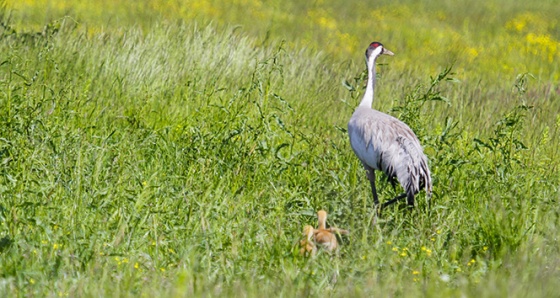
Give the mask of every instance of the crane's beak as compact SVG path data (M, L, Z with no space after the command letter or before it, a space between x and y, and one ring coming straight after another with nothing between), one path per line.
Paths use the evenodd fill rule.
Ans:
M390 56L394 56L394 53L389 50L385 48L383 48L383 50L382 54L388 55Z

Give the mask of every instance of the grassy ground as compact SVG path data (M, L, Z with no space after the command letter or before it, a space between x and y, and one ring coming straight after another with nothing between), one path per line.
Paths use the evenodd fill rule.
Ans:
M403 0L364 4L362 0L333 5L325 2L195 1L187 2L141 1L9 1L3 13L0 46L0 296L23 296L278 296L372 296L555 296L560 275L559 211L560 73L560 31L556 1L482 1L422 3ZM373 39L381 41L397 55L380 59L376 108L406 120L419 136L431 163L435 195L429 200L420 194L415 210L389 209L372 225L374 214L369 184L347 141L346 124L364 89L363 51ZM329 212L329 223L352 231L336 257L322 253L312 259L300 258L297 245L304 224L315 224L315 212L323 207ZM398 193L379 176L380 198L387 199Z

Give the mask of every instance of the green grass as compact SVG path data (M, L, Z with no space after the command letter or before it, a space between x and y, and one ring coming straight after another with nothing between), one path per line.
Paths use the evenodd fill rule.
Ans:
M360 2L345 4L272 4L260 8L251 27L243 12L260 1L223 3L219 1L188 3L197 9L163 9L172 2L122 2L105 15L81 2L59 7L49 1L9 3L1 18L0 40L0 296L284 296L413 296L555 297L560 276L559 209L558 205L560 105L558 78L558 24L554 22L555 1L543 1L538 5L492 1L467 11L443 0L436 4L412 4L405 0L368 7ZM346 124L364 89L363 51L374 37L364 20L381 14L384 18L371 21L384 29L380 40L398 55L381 59L375 107L405 120L417 133L429 158L435 190L431 200L420 194L415 210L402 210L398 204L371 223L375 213L367 179L347 140ZM315 212L322 208L329 212L329 223L350 230L337 256L321 253L311 260L299 256L297 246L304 224L315 224ZM380 199L390 199L398 192L379 176ZM543 37L525 49L533 36ZM518 52L508 47L521 44Z

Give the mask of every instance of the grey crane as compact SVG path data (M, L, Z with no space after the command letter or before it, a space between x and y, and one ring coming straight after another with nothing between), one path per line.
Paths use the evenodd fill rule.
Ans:
M406 192L385 203L380 207L385 207L406 196L408 205L414 206L414 197L424 186L428 196L431 196L432 186L431 179L426 156L417 137L407 124L393 117L372 108L376 78L375 61L382 54L393 56L394 54L378 42L371 42L365 53L368 72L368 79L366 89L362 99L348 123L348 131L352 149L365 168L371 187L375 205L379 204L375 183L375 170L380 170L388 176L388 180L395 186L395 177Z

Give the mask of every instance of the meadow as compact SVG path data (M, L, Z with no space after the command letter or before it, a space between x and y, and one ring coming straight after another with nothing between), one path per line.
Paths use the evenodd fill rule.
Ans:
M560 6L556 0L528 1L482 0L452 1L301 1L219 0L197 1L130 0L69 1L1 1L0 56L0 297L81 297L318 296L555 297L560 276L560 149L560 23ZM363 93L366 75L363 53L371 41L381 41L396 56L379 58L375 108L405 121L416 132L429 159L435 193L429 199L421 192L412 211L397 203L377 217L365 172L349 146L346 124ZM300 257L298 245L304 224L315 224L318 209L329 211L329 224L350 230L337 254L319 253L315 258ZM376 177L381 202L399 194L381 174Z

